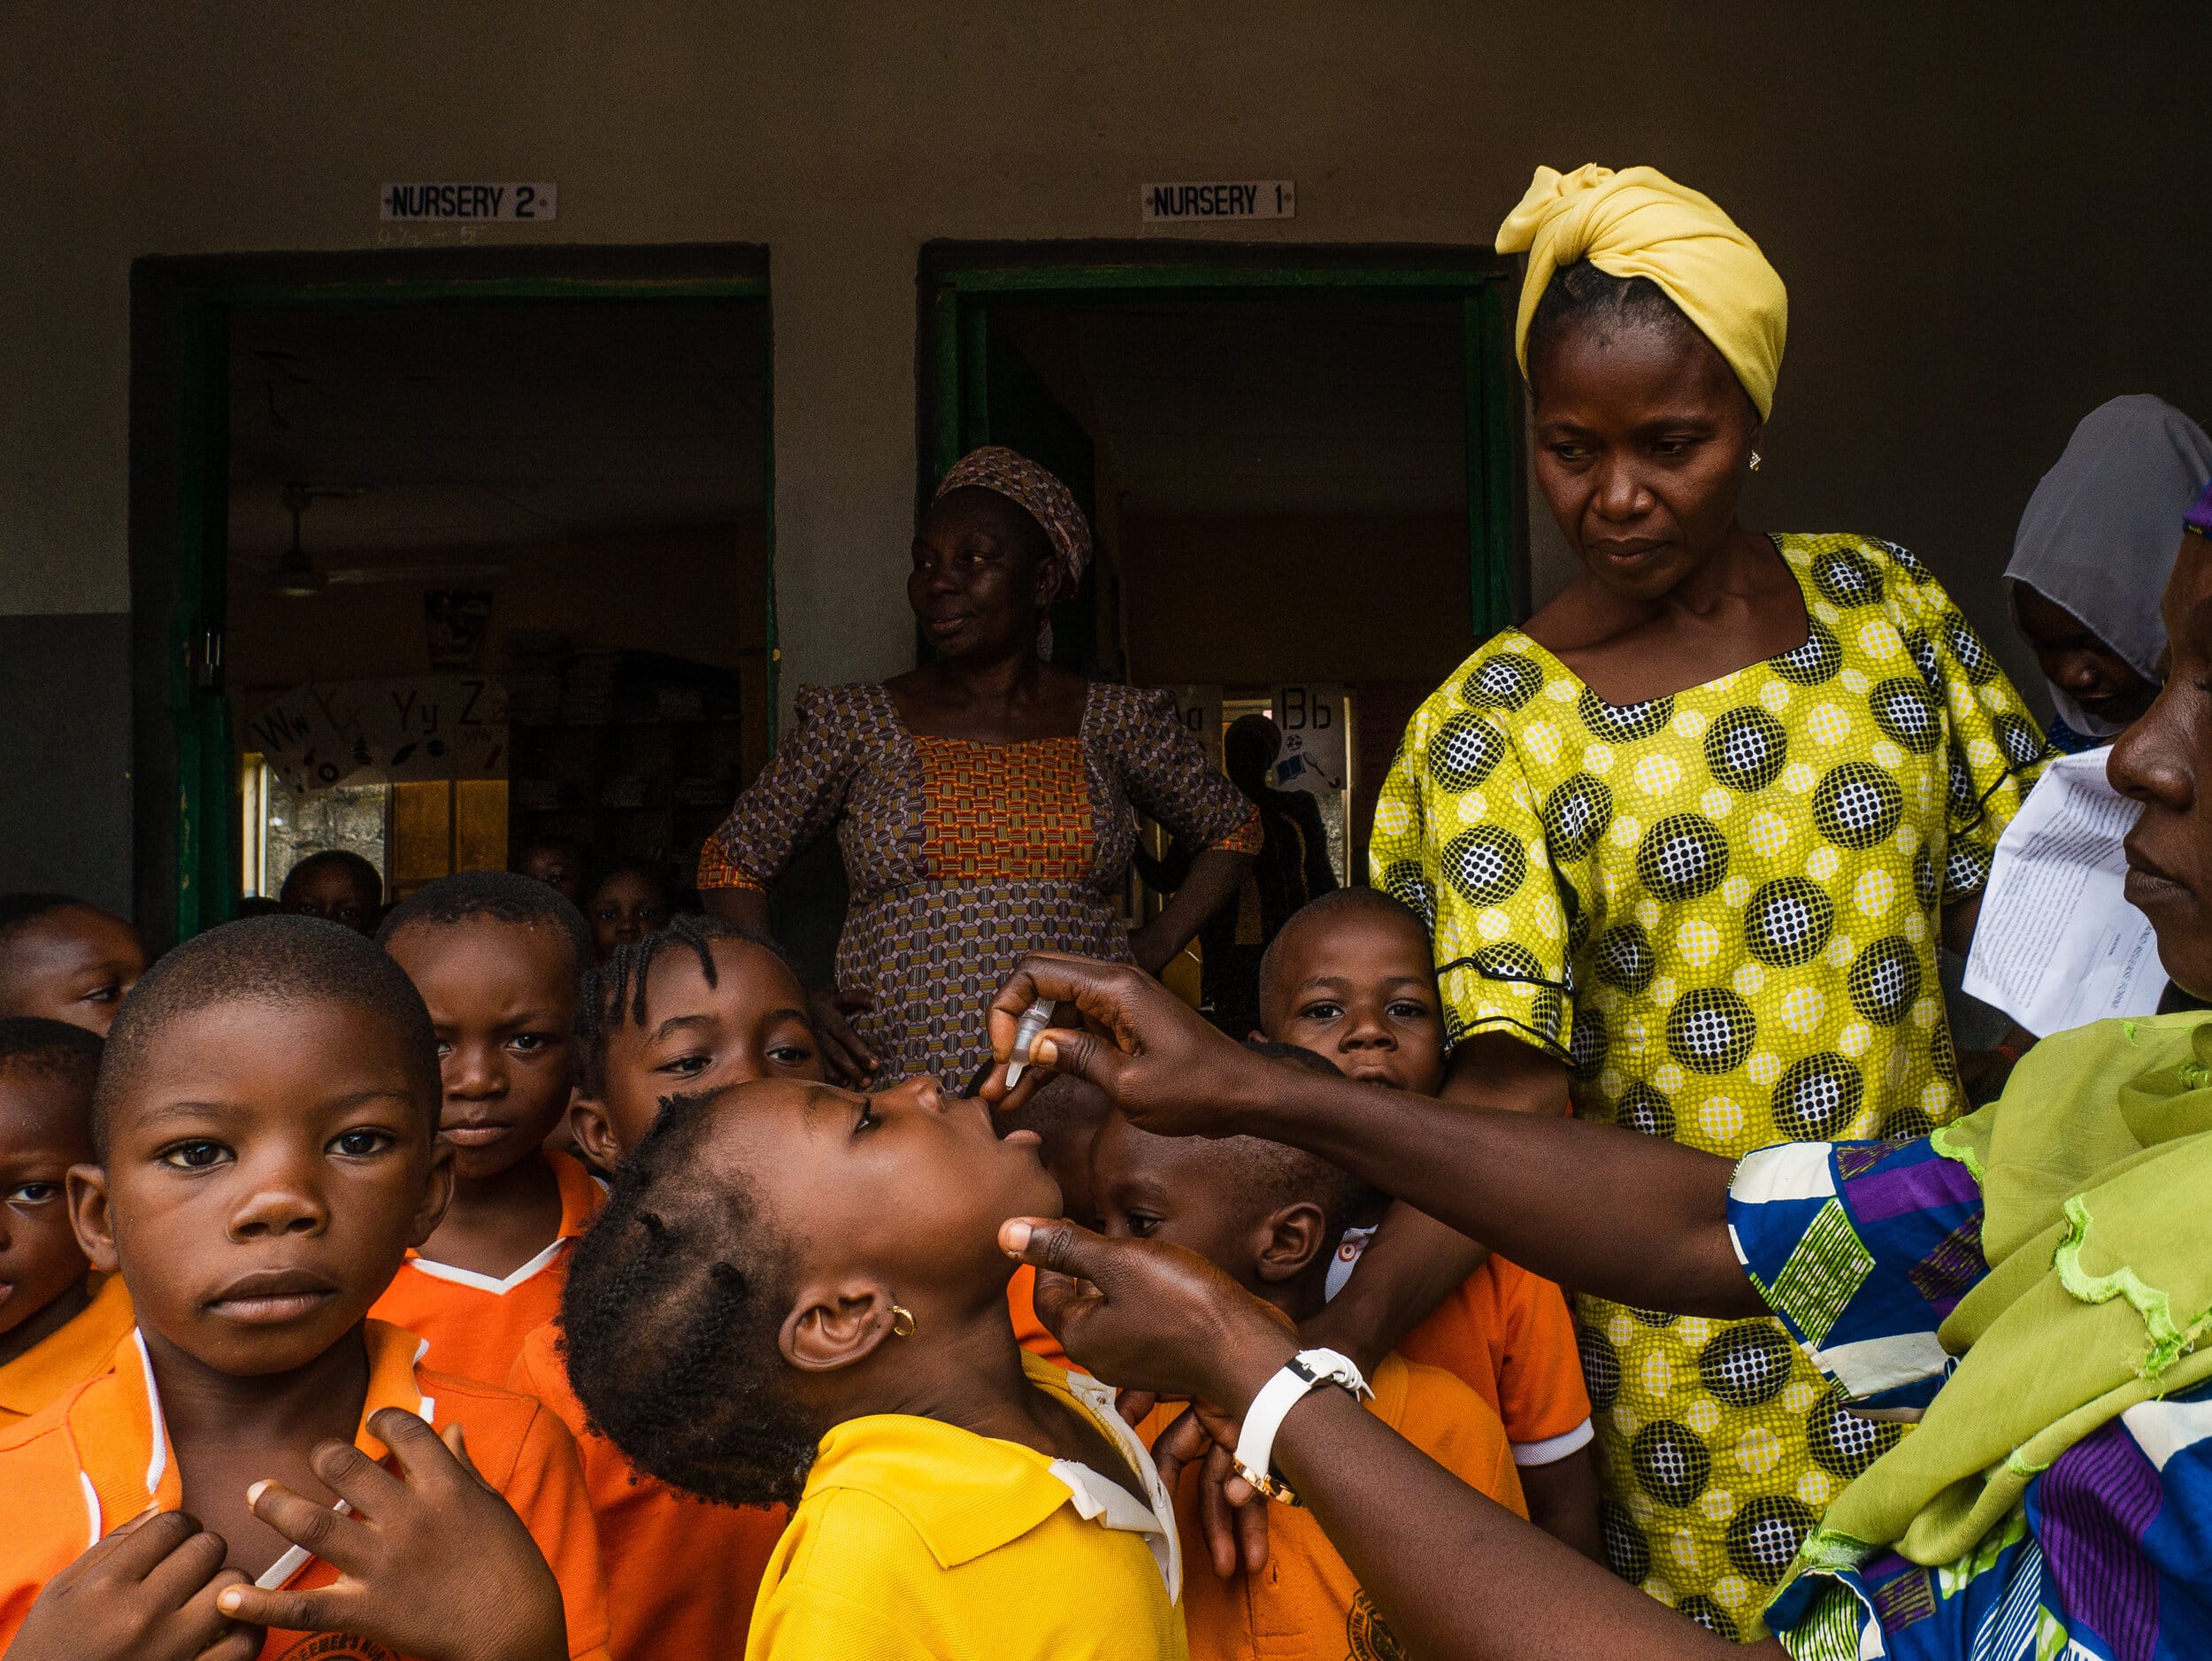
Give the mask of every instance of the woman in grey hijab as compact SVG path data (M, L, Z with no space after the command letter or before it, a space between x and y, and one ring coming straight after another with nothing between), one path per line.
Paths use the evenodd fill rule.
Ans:
M2049 737L2069 753L2108 743L2147 710L2162 679L2166 637L2159 604L2179 542L2173 525L2212 479L2212 440L2186 416L2154 396L2134 395L2112 399L2081 420L2057 464L2042 478L2026 507L2007 571L2018 626L2048 682L2057 715Z

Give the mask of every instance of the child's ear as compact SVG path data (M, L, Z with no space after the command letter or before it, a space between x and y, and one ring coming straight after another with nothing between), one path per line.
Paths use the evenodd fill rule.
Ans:
M572 1142L588 1162L603 1173L611 1173L622 1159L622 1152L603 1103L578 1089L573 1090L567 1113L567 1126Z
M801 1289L779 1333L779 1348L786 1362L803 1372L830 1372L856 1364L893 1337L894 1302L887 1288L872 1280L856 1280L839 1285L819 1283Z
M1322 1207L1310 1202L1297 1202L1272 1212L1261 1225L1261 1242L1255 1266L1263 1283L1278 1283L1294 1279L1310 1265L1317 1254L1333 1249L1334 1242L1327 1238L1326 1216Z
M433 1138L431 1164L421 1200L410 1226L409 1246L419 1247L427 1240L441 1222L452 1197L454 1147L442 1139Z
M115 1246L104 1168L95 1163L72 1165L65 1175L65 1195L79 1246L95 1270L110 1274L119 1272L119 1259Z

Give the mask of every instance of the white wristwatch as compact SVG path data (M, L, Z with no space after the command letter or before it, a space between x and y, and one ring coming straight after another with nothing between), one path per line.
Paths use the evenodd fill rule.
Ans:
M1325 1348L1301 1351L1270 1378L1255 1396L1245 1414L1233 1459L1240 1475L1261 1493L1292 1504L1298 1503L1287 1485L1271 1474L1272 1445L1282 1421L1292 1406L1317 1387L1333 1384L1342 1387L1357 1397L1372 1397L1372 1392L1356 1364L1341 1354Z

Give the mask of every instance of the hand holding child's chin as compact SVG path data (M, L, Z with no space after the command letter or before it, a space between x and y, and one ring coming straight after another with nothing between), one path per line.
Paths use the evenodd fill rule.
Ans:
M264 1645L263 1631L234 1619L216 1604L219 1593L247 1582L242 1573L224 1569L227 1544L185 1513L174 1511L145 1516L102 1540L45 1585L6 1651L8 1661L253 1661Z
M1004 1224L999 1240L1010 1255L1039 1266L1035 1309L1075 1362L1105 1382L1165 1396L1203 1398L1240 1417L1256 1389L1299 1349L1295 1330L1283 1313L1247 1292L1197 1254L1158 1240L1107 1239L1065 1219L1019 1219Z
M415 1415L388 1408L373 1417L369 1428L389 1447L400 1469L395 1473L348 1443L325 1442L311 1457L316 1474L353 1509L349 1516L302 1497L273 1481L255 1486L253 1512L270 1526L342 1571L339 1580L327 1587L296 1591L235 1585L221 1593L221 1606L236 1618L280 1628L355 1633L426 1661L565 1661L567 1647L560 1587L519 1517L470 1465L457 1426L442 1435Z

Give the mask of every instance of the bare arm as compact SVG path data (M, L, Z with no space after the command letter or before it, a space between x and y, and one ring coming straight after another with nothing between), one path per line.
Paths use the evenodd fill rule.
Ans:
M994 999L989 1018L995 1054L1009 1057L1020 1012L1040 996L1073 1003L1100 1032L1055 1030L1041 1039L1034 1055L1044 1066L1080 1073L1102 1088L1140 1127L1169 1134L1256 1134L1309 1150L1547 1278L1631 1305L1735 1319L1769 1312L1734 1256L1725 1224L1731 1162L1627 1130L1507 1109L1516 1098L1471 1080L1471 1105L1444 1103L1342 1080L1255 1055L1225 1039L1155 982L1125 967L1049 954L1026 956ZM990 1100L1005 1099L1002 1066L983 1088Z
M703 889L700 897L708 914L764 936L769 933L770 919L768 896L764 888L726 887Z
M1273 1442L1273 1463L1304 1503L1407 1652L1446 1661L1715 1661L1747 1653L1697 1626L1461 1482L1339 1388L1312 1390L1288 1411ZM1006 1224L1001 1242L1041 1269L1037 1307L1077 1361L1101 1376L1132 1386L1197 1396L1214 1438L1234 1442L1234 1425L1261 1386L1297 1349L1271 1311L1193 1254L1155 1240L1106 1241L1063 1220L1020 1219ZM1784 1651L1772 1641L1750 1654L1779 1661Z
M1253 859L1251 855L1210 848L1196 855L1184 880L1158 916L1132 935L1132 953L1147 973L1156 976L1190 942L1206 919L1235 893Z
M1486 1248L1401 1200L1394 1202L1342 1290L1304 1329L1310 1342L1337 1349L1370 1368L1393 1350L1489 1256ZM1570 1110L1565 1068L1555 1059L1507 1033L1478 1033L1458 1046L1440 1098L1448 1102L1490 1102L1519 1111L1562 1116Z

